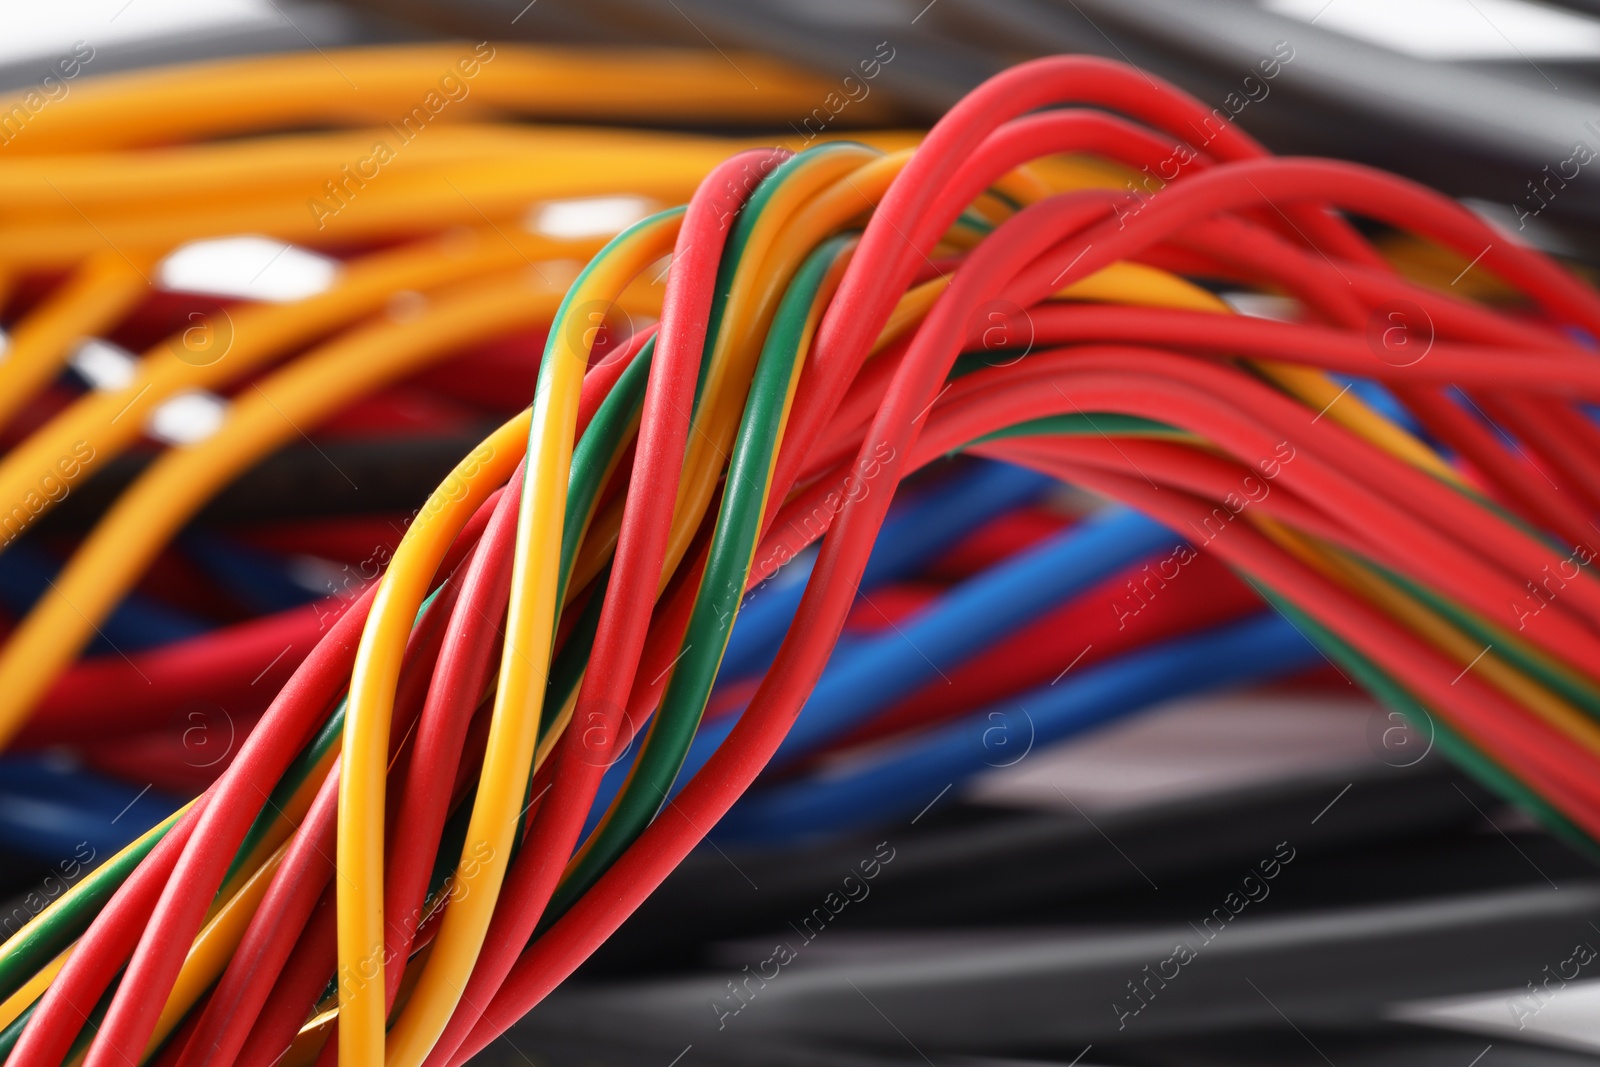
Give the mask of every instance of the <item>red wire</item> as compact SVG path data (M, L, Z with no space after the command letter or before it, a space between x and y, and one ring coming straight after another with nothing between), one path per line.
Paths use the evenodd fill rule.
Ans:
M751 585L781 563L777 549L829 533L780 654L724 745L590 893L523 952L569 854L623 720L653 708L660 686L644 679L676 649L705 557L702 536L654 611L666 535L726 219L777 155L751 152L721 167L696 195L680 243L651 377L612 579L593 656L573 723L541 778L557 785L539 802L466 996L429 1063L460 1063L521 1014L593 950L693 846L766 765L820 673L847 615L894 485L955 432L1072 410L1127 412L1191 429L1247 464L1292 439L1297 451L1261 510L1400 566L1487 615L1521 595L1520 581L1559 558L1534 537L1237 370L1149 349L1099 346L1039 353L1015 367L972 375L937 393L983 302L1004 296L1025 307L1117 260L1181 256L1286 286L1338 328L1273 337L1252 327L1208 326L1208 335L1258 341L1272 359L1313 337L1332 358L1347 358L1375 306L1416 289L1400 281L1328 205L1408 228L1459 251L1533 296L1554 317L1600 334L1600 301L1536 254L1505 244L1458 206L1364 167L1263 158L1260 147L1226 122L1204 147L1213 160L1150 198L1087 190L1026 207L952 268L956 277L915 335L861 371L869 345L950 220L999 172L1077 140L1120 158L1146 158L1159 142L1120 121L1075 113L1015 117L1068 98L1117 109L1173 132L1210 117L1204 106L1129 70L1100 60L1056 59L1023 65L986 84L937 125L879 205L820 328L784 436ZM1600 786L1592 759L1474 676L1448 683L1457 664L1242 523L1214 542L1218 555L1259 575L1434 706L1445 706L1464 734L1541 789L1585 828L1600 826ZM90 1056L89 1067L111 1067L109 1049L139 1050L195 930L190 916L215 890L205 849L229 857L245 783L271 785L337 687L315 702L320 666L345 658L338 639L314 649L225 776L170 877ZM1174 524L1213 514L1210 499L1243 476L1238 463L1158 441L1128 441L1123 454L1093 438L991 440L973 450L1016 459L1123 498ZM1546 331L1431 296L1416 303L1440 310L1442 336L1500 344L1498 351L1441 343L1440 359L1479 367L1485 388L1515 359L1553 394L1593 385L1572 347ZM314 912L251 1030L284 1047L293 1005L277 996L283 986L314 997L331 969L332 909ZM1600 589L1575 581L1538 616L1537 641L1580 668L1600 625ZM1524 400L1498 405L1508 428L1549 459L1564 432L1586 442L1600 437L1567 406L1548 432ZM1455 380L1433 367L1385 376L1424 399L1424 414L1482 452L1484 439L1438 413L1444 397L1416 383ZM91 929L71 994L93 1003L95 972L120 963L115 932ZM881 483L834 511L827 501L856 441ZM1600 494L1600 469L1568 462L1563 472ZM433 762L419 741L402 774L408 783ZM1542 509L1570 526L1575 512L1534 491ZM1118 469L1122 458L1145 464L1162 489ZM1513 469L1494 461L1478 467L1503 484ZM348 646L361 622L336 625ZM179 883L200 905L173 903ZM438 835L400 850L436 848ZM1239 354L1216 340L1208 355ZM485 569L504 548L482 551ZM1106 330L1136 327L1107 317Z
M1325 197L1385 217L1397 210L1381 201L1386 194L1415 211L1418 229L1444 243L1469 246L1489 230L1472 215L1450 202L1385 175L1347 164L1290 160L1262 160L1201 174L1148 203L1140 227L1118 230L1107 223L1076 238L1065 238L1051 254L1043 256L1005 290L1023 303L1033 303L1062 284L1084 276L1149 243L1149 230L1171 229L1197 221L1206 214L1238 206L1271 194ZM1521 250L1513 249L1497 257L1495 266L1506 276L1543 292L1546 302L1583 320L1600 302L1568 276ZM1409 491L1426 494L1434 504L1458 516L1473 513L1469 503L1420 472L1396 469L1392 474L1409 482ZM1531 539L1512 533L1497 540L1496 551L1510 544L1515 567L1527 574L1538 574L1542 566L1559 561L1538 551ZM1589 602L1583 606L1592 611L1596 602L1586 585L1579 595Z
M1535 512L1572 537L1587 525L1580 512L1549 483L1529 485L1523 465L1505 462L1505 451L1480 425L1453 417L1454 402L1439 399L1433 391L1398 382L1393 386L1399 398L1418 412L1427 427L1449 445L1465 451L1494 479L1502 498L1533 500ZM1331 308L1323 305L1327 316L1358 330L1364 311L1349 304L1345 290L1331 276L1335 271L1301 257L1250 228L1227 224L1232 220L1213 220L1204 228L1219 231L1213 240L1193 242L1251 271L1255 280L1284 285L1316 307L1319 291L1330 290L1341 299ZM1550 422L1565 422L1569 439L1580 441L1593 436L1593 427L1564 404L1546 399L1507 397L1505 403L1512 406L1501 420L1524 437L1544 446L1539 451L1560 468L1571 471L1560 448L1551 449ZM1538 369L1559 377L1561 365L1586 369L1590 361L1564 350L1556 356L1537 359ZM1429 345L1417 366L1436 372L1441 360L1431 359L1433 343L1419 337L1412 343ZM1520 377L1513 365L1495 376L1500 383ZM1372 338L1363 338L1371 350L1369 362L1383 366ZM1470 374L1456 377L1464 388L1475 381ZM1544 339L1530 336L1528 341L1542 344ZM1492 399L1480 398L1481 402L1494 408ZM1421 332L1421 322L1412 327Z
M1211 242L1207 250L1238 262L1243 261L1259 268L1262 274L1269 274L1278 284L1287 284L1302 297L1322 306L1334 319L1359 328L1364 319L1363 312L1338 285L1330 285L1330 274L1339 273L1339 268L1330 263L1318 264L1306 257L1298 257L1281 254L1285 249L1276 249L1280 254L1270 257L1270 264L1263 263L1261 252L1273 250L1265 246L1268 236L1258 231L1252 233L1250 229L1235 223L1227 233L1229 240ZM1525 483L1507 494L1524 497L1533 496L1541 503L1541 513L1561 519L1559 527L1570 536L1577 535L1579 516L1574 515L1570 506L1553 501L1554 494L1544 492L1542 487L1536 487L1530 492ZM1523 270L1526 276L1548 275L1553 288L1575 298L1567 302L1570 310L1591 300L1576 285L1546 264L1539 264L1544 270ZM1449 240L1449 226L1453 223L1460 229L1483 228L1470 215L1464 224L1460 217L1450 218L1450 210L1439 213L1447 217L1436 226L1432 235L1443 240ZM1528 424L1521 427L1525 433L1531 433L1539 439L1549 441L1535 412L1527 417ZM1420 406L1438 421L1438 405L1425 402ZM1504 465L1492 460L1486 469L1492 474L1502 474ZM1484 442L1478 440L1472 454L1482 458L1487 450ZM1401 399L1410 399L1411 391L1401 388ZM1593 429L1585 426L1582 431L1573 432L1586 437ZM1181 192L1194 188L1194 183L1174 192ZM1048 268L1042 266L1035 274L1045 274ZM1040 289L1039 282L1034 280L1033 290ZM1255 183L1251 181L1252 189L1261 192ZM1540 573L1536 565L1529 573ZM1058 283L1061 279L1055 278L1051 283ZM1514 262L1512 266L1515 270L1519 265ZM1501 334L1509 333L1502 327ZM1459 431L1459 419L1455 425ZM1565 411L1556 404L1557 410ZM1525 334L1522 339L1531 339ZM1424 198L1428 194L1417 194ZM1513 427L1520 425L1513 421Z
M459 767L470 720L492 679L492 659L508 601L523 469L521 465L507 486L463 579L464 591L451 618L443 651L417 729L417 758L399 786L398 823L406 828L404 835L391 835L394 845L386 880L385 914L392 917L386 924L386 960L407 959L416 927L409 917L418 917L450 806L450 793ZM402 969L390 966L393 978L385 983L391 999Z
M1557 532L1575 544L1584 543L1591 529L1586 512L1537 473L1531 460L1520 458L1505 449L1491 431L1453 400L1436 389L1412 388L1400 394L1404 402L1433 435L1467 459L1487 482L1498 491L1501 501L1518 505L1529 518Z
M1596 462L1596 449L1600 447L1600 437L1591 423L1566 404L1546 397L1526 396L1508 392L1484 392L1473 401L1484 415L1510 430L1523 446L1545 461L1554 470L1555 478L1540 471L1554 492L1570 492L1580 498L1582 508L1591 515L1600 509L1600 462Z
M644 646L659 585L700 362L705 344L716 273L732 215L785 155L772 149L739 153L713 171L692 197L676 244L657 347L646 392L630 485L651 487L649 493L630 492L590 661L606 668L585 672L572 719L554 756L553 780L562 784L543 799L525 842L507 875L482 952L451 1021L430 1054L428 1064L445 1061L477 1021L478 1007L487 1004L527 943L572 852L616 740Z
M11 1055L17 1063L60 1063L65 1058L79 1030L137 942L181 854L213 797L215 787L197 799L194 805L157 844L100 911L74 951L41 996ZM91 942L97 951L83 951Z
M1221 359L1231 356L1290 361L1387 382L1463 383L1497 387L1512 385L1533 392L1600 400L1600 362L1567 360L1538 349L1465 344L1436 339L1424 360L1401 367L1378 360L1364 335L1317 324L1281 322L1259 318L1172 309L1048 301L1027 310L1035 347L1092 341L1124 342L1173 348ZM968 347L981 351L981 340L969 332Z
M335 842L339 764L336 760L295 836L256 913L190 1035L177 1062L180 1067L206 1062L229 1063L238 1055L271 992L282 980L281 976L299 935L304 930L333 874L332 853Z
M84 1063L89 1067L118 1067L113 1057L135 1058L142 1053L166 997L229 863L272 789L323 718L330 704L346 685L374 590L370 589L336 623L296 671L245 743L236 759L213 787L214 803L207 806L146 927ZM472 545L459 534L440 569L448 574ZM36 1012L27 1029L68 1030L60 1021L45 1022ZM74 956L103 952L90 933L81 942ZM463 528L462 535L481 535L484 507Z
M278 976L235 1061L235 1067L273 1067L282 1057L328 984L337 966L336 934L337 928L336 887L331 884L324 887L304 931Z
M1481 255L1482 266L1528 294L1555 317L1600 335L1600 298L1558 267L1530 249L1502 239L1498 233L1457 203L1405 180L1363 166L1338 161L1298 159L1255 159L1201 172L1146 201L1137 226L1125 226L1116 218L1080 236L1070 236L1008 288L1031 295L1023 304L1033 304L1053 291L1157 242L1185 226L1222 213L1260 206L1263 201L1272 206L1309 202L1326 203L1414 232L1468 257Z
M107 739L172 726L174 709L191 700L207 699L227 707L247 707L250 694L272 694L324 634L327 626L347 608L349 600L333 596L317 603L199 635L188 640L133 654L131 660L113 656L80 662L58 681L20 732L15 746L22 748L81 741L85 736Z
M461 1062L522 1013L603 939L727 808L770 757L819 672L849 608L849 592L861 572L889 493L871 493L847 501L824 542L799 612L775 664L727 742L601 882L519 960L485 1016L451 1062ZM1027 303L1034 303L1076 270L1078 278L1154 242L1125 240L1114 254L1074 267L1094 246L1085 239L1069 240L1052 256L1049 235L1075 231L1089 220L1083 198L1061 198L1021 211L972 254L909 348L863 445L862 459L887 444L895 456L882 464L891 485L916 432L913 424L931 399L955 352L950 337L964 332L962 320L989 294L1036 259L1054 271L1040 286L1037 268L1020 280L1040 290ZM781 497L836 404L828 402L829 394L841 394L905 279L892 268L908 256L891 242L875 215L848 276L823 323L807 405L796 402L793 419L809 418L799 434L787 435L775 497ZM892 221L897 212L921 216L940 178L939 164L962 153L921 152L884 200L878 214ZM1218 182L1201 194L1171 206L1178 193L1208 179L1204 173L1146 205L1145 212L1163 211L1177 224L1181 212L1259 206L1228 202L1239 182ZM1511 257L1494 265L1499 272L1539 290L1566 312L1585 313L1584 301L1563 290L1566 280ZM1349 203L1325 185L1309 193L1279 187L1277 164L1248 164L1271 188L1260 194L1270 203L1273 195ZM1389 502L1369 497L1360 503L1388 511L1415 531L1418 525ZM1183 409L1187 396L1168 385L1163 414ZM1338 482L1337 471L1307 464L1319 482ZM947 149L940 125L926 143ZM1017 92L1019 110L1041 103ZM912 172L926 155L936 160L925 172ZM1114 241L1109 223L1090 233ZM1068 249L1077 258L1060 263ZM1327 177L1314 172L1296 179Z
M1285 287L1331 321L1343 324L1359 337L1370 320L1361 300L1352 301L1351 283L1340 268L1302 256L1260 230L1226 219L1215 219L1187 231L1179 238L1243 269L1253 280ZM1529 485L1524 469L1508 470L1503 460L1504 450L1481 426L1458 419L1448 410L1456 405L1429 390L1396 382L1394 388L1400 399L1417 411L1428 428L1447 443L1475 458L1505 498L1532 498L1537 514L1561 519L1557 527L1572 536L1588 522L1550 483ZM1593 362L1569 345L1554 346L1536 330L1504 327L1494 330L1480 329L1464 336L1477 338L1487 333L1504 343L1535 346L1551 353L1540 363L1584 367ZM1464 311L1462 302L1435 296L1426 299L1423 314L1437 313L1448 337L1458 335L1465 326L1483 327L1484 312ZM1506 421L1515 430L1542 440L1544 421L1534 409L1518 408ZM1391 300L1401 299L1418 306L1417 290L1394 280L1372 279L1372 288L1382 283ZM1567 410L1563 404L1544 402L1538 408L1548 409L1550 419ZM1375 307L1381 325L1388 325L1382 309L1403 306L1391 303ZM1376 364L1379 345L1364 337ZM1415 366L1421 366L1433 354L1429 347ZM1423 322L1409 325L1420 332ZM1419 336L1416 343L1429 344Z
M809 374L802 378L785 432L789 466L781 458L774 482L785 487L795 480L796 470L832 413L901 292L938 235L971 198L951 179L971 159L982 159L981 143L1001 124L1027 112L1073 100L1123 112L1183 139L1195 131L1210 130L1211 111L1173 86L1108 61L1087 57L1055 57L1021 64L989 80L958 103L935 125L873 213L847 275L818 328ZM1314 205L1294 204L1285 214L1310 240L1340 256L1382 270L1386 267L1374 251L1342 222ZM1202 147L1217 160L1244 160L1264 156L1266 151L1235 125L1224 122ZM1187 179L1162 192L1162 199L1191 182ZM994 169L987 180L997 179L1004 169Z
M1293 441L1297 458L1281 467L1280 483L1321 506L1386 559L1404 567L1490 619L1524 595L1522 575L1536 576L1542 566L1560 563L1555 553L1504 521L1476 509L1454 491L1432 482L1450 500L1436 501L1418 489L1412 498L1415 515L1398 502L1403 486L1388 499L1376 492L1392 476L1397 485L1416 473L1330 422L1309 423L1302 408L1239 374L1155 353L1111 349L1102 353L1077 348L1059 360L1043 354L1026 377L1010 369L1012 383L983 398L997 407L997 418L1018 417L1024 404L1042 412L1067 410L1112 411L1152 418L1195 431L1248 464L1271 458L1279 441ZM1536 622L1542 640L1579 670L1588 673L1595 608L1600 588L1573 582ZM1027 395L1022 385L1043 376L1063 395ZM1217 373L1226 384L1204 394L1193 387L1204 372ZM1466 530L1493 546L1493 555L1478 555ZM1250 418L1229 408L1250 401ZM1134 378L1135 367L1147 372Z
M1253 574L1304 609L1413 692L1429 706L1450 718L1478 748L1536 787L1590 833L1600 831L1600 779L1594 758L1537 717L1525 712L1471 673L1462 673L1454 661L1398 625L1393 620L1298 561L1247 524L1238 524L1228 538L1218 538L1208 546L1240 569ZM1136 478L1062 464L1054 470L1115 495L1172 524L1185 524L1210 505L1193 497L1170 491L1153 492ZM985 447L985 451L997 455L1009 450Z
M1180 590L1166 594L1160 573L1151 576L1149 564L1131 567L1094 587L954 669L947 676L898 701L833 744L829 751L844 749L907 731L942 723L1011 695L1051 681L1065 668L1080 669L1156 641L1225 623L1260 607L1260 597L1210 556L1201 555L1183 566ZM1136 591L1152 580L1157 584L1146 601ZM1138 606L1125 617L1116 609L1127 600Z

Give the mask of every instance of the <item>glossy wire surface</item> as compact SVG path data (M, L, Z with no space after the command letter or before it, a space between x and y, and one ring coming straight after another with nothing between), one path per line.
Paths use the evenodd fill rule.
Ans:
M700 135L491 122L489 116L775 122L827 87L773 67L753 100L712 57L562 53L486 46L341 53L370 91L328 133L277 135L344 93L315 61L294 57L93 79L31 137L10 174L0 267L16 279L66 271L15 325L0 379L0 500L18 500L17 536L116 457L139 450L162 405L200 390L225 401L212 433L162 451L122 490L0 646L0 736L28 748L95 725L144 737L184 693L235 689L283 639L293 667L204 792L89 873L0 948L0 1043L15 1064L459 1064L494 1040L586 959L709 831L767 844L897 814L923 790L977 771L968 739L991 709L1029 703L1046 740L1070 736L1175 694L1293 675L1328 660L1435 736L1468 771L1575 839L1600 836L1600 589L1587 569L1600 497L1598 298L1585 283L1436 194L1374 170L1331 161L1274 158L1228 122L1197 148L1182 140L1215 117L1176 89L1108 61L1065 56L1020 65L979 88L920 139L891 132L791 149ZM505 377L505 417L419 507L373 581L330 603L183 639L126 660L151 692L119 694L132 676L117 662L75 661L212 499L269 455L439 364L532 333L543 341L536 371ZM80 333L113 330L145 301L147 274L184 240L249 231L324 248L339 271L323 293L233 305L225 355L193 359L182 331L147 348L126 384L70 396L51 385ZM1091 490L1103 504L945 588L876 638L846 629L857 606L1035 499L1049 479ZM472 91L384 175L306 221L287 210L439 68ZM1437 246L1516 295L1492 305L1393 268L1352 219ZM624 192L656 206L611 237L528 232L529 203ZM1166 593L1135 634L1095 605L1154 569ZM104 246L35 187L47 172L97 210ZM959 679L963 705L929 696L931 656L952 670L991 657L1008 668ZM1217 293L1268 292L1293 302L1289 322L1242 317ZM1103 648L1063 687L1041 686L1095 632ZM1181 145L1186 165L1157 188L1130 178ZM816 759L871 744L849 775L817 773ZM50 416L18 421L39 396Z

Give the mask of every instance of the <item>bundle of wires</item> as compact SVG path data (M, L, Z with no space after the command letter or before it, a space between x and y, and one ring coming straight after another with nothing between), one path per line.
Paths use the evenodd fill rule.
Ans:
M972 93L921 139L889 133L789 150L697 135L453 123L480 107L556 117L760 121L811 110L829 87L742 59L487 51L336 53L109 78L38 114L12 145L0 258L15 278L68 269L15 323L0 385L13 443L0 464L0 501L19 503L18 535L145 438L157 413L203 393L221 411L209 433L155 454L82 539L0 647L0 733L19 744L90 743L92 730L160 733L178 696L243 690L272 650L295 666L203 791L79 880L0 948L0 1037L13 1064L458 1064L487 1045L573 971L709 832L777 839L927 802L928 786L974 769L969 738L1017 703L1043 738L1061 737L1181 691L1286 676L1327 661L1420 724L1465 768L1575 840L1600 833L1600 590L1586 569L1600 496L1594 291L1428 190L1358 165L1274 157L1203 105L1120 64L1064 56L1015 67ZM159 608L127 598L202 506L252 466L372 393L442 362L529 332L544 336L536 379L491 378L508 412L411 515L378 580L283 614L72 663L118 614ZM245 231L315 245L339 260L331 287L296 301L233 305L223 346L182 333L155 341L121 384L77 397L49 385L78 336L115 328L146 296L144 270L190 239ZM670 203L605 242L527 232L514 221L532 200L624 191ZM306 178L374 160L374 131L262 134L310 121L374 122L415 98L439 118L355 186L307 211ZM1498 308L1393 270L1367 237L1382 228L1416 235L1513 293ZM1092 492L1103 506L1038 515L1036 500L1052 479ZM1288 297L1284 322L1233 314L1218 291ZM229 575L272 575L247 553L198 539L186 559L227 555ZM906 583L965 559L966 570L920 601Z

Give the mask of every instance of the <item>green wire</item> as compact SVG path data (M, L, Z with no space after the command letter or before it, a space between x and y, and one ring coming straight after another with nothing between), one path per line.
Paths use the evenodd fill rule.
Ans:
M1398 712L1420 736L1430 736L1447 758L1494 793L1531 813L1546 827L1591 857L1600 858L1600 850L1589 836L1542 797L1449 726L1432 716L1412 694L1342 639L1275 592L1251 580L1258 593L1305 634L1318 648L1352 675L1374 697Z
M154 832L84 877L49 911L0 949L0 1001L11 996L35 974L87 931L97 914L182 815L174 812L154 828ZM620 377L575 449L563 543L563 577L575 553L575 537L589 517L610 462L625 441L627 430L641 403L655 338L650 340ZM222 880L226 885L277 820L284 807L342 737L346 703L343 699L289 766L247 832ZM585 620L581 618L567 644L581 647L577 672L552 670L552 681L563 703L570 689L560 689L569 680L575 685L594 633L590 629L587 643L579 638ZM34 1011L32 1005L0 1033L0 1056L7 1055ZM431 892L437 892L454 863L436 869ZM421 604L418 621L440 593L437 589ZM591 600L598 610L599 589ZM458 834L464 841L465 821ZM115 981L106 994L115 992Z
M707 562L682 643L682 650L630 773L618 797L551 901L550 916L559 915L603 874L650 823L668 797L698 727L738 611L757 542L782 423L803 361L802 344L810 314L829 269L854 238L840 236L823 243L807 257L784 295L758 361L733 450Z
M746 251L753 235L773 197L784 184L828 155L850 147L847 142L833 142L810 149L785 160L761 181L737 216L719 263L697 377L692 416L698 417L712 354L726 318L730 296L741 269L754 269L754 265L747 263ZM630 833L624 833L620 827L605 838L605 852L614 859L643 828L658 808L682 761L681 755L675 766L657 773L666 773L666 784L652 799L647 793L643 798L635 797L629 801L629 809L648 810L642 822ZM575 898L578 890L565 894L560 889L552 906L552 915L568 905L568 897ZM592 636L581 633L581 621L569 639L586 637L592 644ZM604 825L595 833L595 845L602 840ZM594 872L594 878L611 863L609 859ZM696 725L700 713L698 709L694 711ZM715 650L719 661L722 645ZM596 598L605 590L596 590ZM580 650L573 647L574 656ZM655 733L653 723L649 733ZM630 785L635 784L630 774ZM625 785L623 795L629 791Z
M1101 434L1144 438L1188 438L1188 434L1166 424L1144 418L1114 413L1095 412L1057 415L1024 421L980 436L964 447L1012 437L1055 435L1088 436Z
M156 826L151 833L85 876L59 899L54 909L29 924L4 946L0 959L0 1001L9 998L45 965L78 938L108 900L180 818L181 812L174 812Z
M58 954L84 934L102 908L180 817L176 813L156 826L156 832L86 875L49 911L0 949L0 1001L11 995ZM641 402L654 342L653 338L625 371L592 422L590 429L575 449L563 543L563 582L576 549L575 534L586 521L613 455L625 439L627 427ZM345 704L343 699L287 769L246 834L224 878L225 883L239 873L237 869L278 818L278 813L342 736ZM32 1004L0 1033L0 1056L7 1055L35 1009ZM454 867L441 851L441 876L436 870L433 882L441 882ZM613 248L609 245L591 262L590 267ZM685 209L677 207L652 218L657 219ZM421 606L424 612L437 594L436 590ZM591 599L598 606L603 585ZM570 506L573 502L583 505L581 512ZM589 642L580 641L586 655ZM115 992L115 981L106 994Z
M1600 721L1600 695L1573 675L1555 667L1549 659L1533 651L1521 641L1504 639L1511 632L1497 627L1429 588L1383 566L1363 559L1363 563L1391 583L1447 619L1451 623L1486 646L1493 646L1495 654L1520 671L1578 708L1591 718Z
M777 190L786 182L828 155L847 149L859 149L866 146L854 142L840 140L812 147L785 160L760 182L737 217L720 259L708 322L705 346L695 392L693 412L697 415L710 364L710 354L722 329L730 296L750 238Z
M652 336L625 369L597 410L573 451L562 537L557 602L561 603L564 598L578 544L590 521L614 459L623 449L635 420L641 411L657 339Z

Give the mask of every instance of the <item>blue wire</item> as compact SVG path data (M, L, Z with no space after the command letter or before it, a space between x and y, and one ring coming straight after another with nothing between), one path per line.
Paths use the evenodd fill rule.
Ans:
M1372 379L1333 374L1334 380L1349 387L1351 392L1386 419L1402 427L1415 436L1426 438L1427 432L1409 409L1383 384Z
M942 666L952 668L1034 619L1148 555L1173 546L1174 536L1167 528L1135 512L1110 507L952 589L938 601L878 637L862 641L833 658L773 761L778 764L811 754L877 711L941 676ZM722 739L706 737L704 760ZM732 726L718 724L723 737Z
M188 529L180 536L179 543L187 555L251 612L258 614L270 614L298 607L319 599L319 595L289 576L283 557L203 529Z
M115 780L37 757L0 757L0 846L48 857L70 854L82 842L97 850L117 850L176 808L180 802L165 795L138 791ZM878 544L864 586L890 581L919 569L944 549L991 518L1037 497L1052 484L1048 478L1005 464L979 461L896 509ZM188 530L181 542L200 565L257 609L273 610L311 599L279 575L267 555L213 535ZM204 632L205 624L134 593L125 599L102 626L105 650L153 647ZM809 571L809 559L755 601L741 619L747 633L741 640L756 662L775 651L799 602ZM18 544L0 558L0 599L15 611L25 611L48 587L49 578L59 569L54 560L38 550Z
M1443 391L1447 398L1467 412L1478 422L1493 433L1504 447L1513 451L1522 451L1516 438L1497 422L1490 418L1459 386L1447 385Z
M138 593L129 593L99 626L92 650L98 652L130 651L154 647L198 635L210 629L209 625L186 612L156 602ZM59 568L58 563L44 551L26 544L12 544L0 557L0 603L17 615L25 614L48 589Z
M1118 507L1105 509L1073 527L967 581L886 634L837 649L773 761L775 765L812 753L878 711L942 674L938 663L952 668L1048 611L1142 558L1172 547L1175 536L1165 527L1133 511ZM696 736L678 780L679 787L701 767L732 730L736 715L705 724ZM626 767L619 762L604 776L589 820L596 822L626 777Z
M720 840L776 843L914 814L942 789L991 767L1015 765L1033 748L1066 739L1170 698L1224 687L1257 683L1294 674L1319 662L1319 653L1286 619L1269 610L1205 633L1163 642L1076 672L1058 684L1046 685L972 713L956 723L918 735L842 775L833 770L748 793L717 826L714 836Z
M81 844L103 858L120 849L182 805L182 800L147 787L142 790L95 772L72 767L55 758L36 756L0 756L0 848L24 852L46 859L70 858Z
M918 572L950 546L994 518L1034 500L1055 483L1047 477L1006 463L978 461L967 470L959 471L903 504L897 501L883 525L860 586L868 590ZM764 671L776 653L801 600L815 556L809 552L785 565L768 581L750 592L738 615L719 672L719 680L750 676Z

